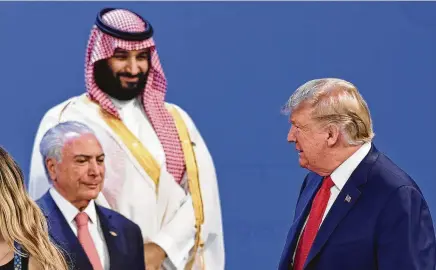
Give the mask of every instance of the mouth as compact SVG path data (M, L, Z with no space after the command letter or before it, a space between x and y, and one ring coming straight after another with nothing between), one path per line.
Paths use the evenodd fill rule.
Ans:
M99 184L85 184L86 187L90 189L97 189L99 186Z
M125 76L121 77L122 79L123 80L127 82L131 82L135 83L133 82L138 82L139 78L137 77L123 77Z

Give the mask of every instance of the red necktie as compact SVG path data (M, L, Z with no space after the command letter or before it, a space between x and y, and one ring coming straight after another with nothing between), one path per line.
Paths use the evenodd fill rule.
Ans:
M314 198L307 223L300 238L296 252L295 257L294 270L303 270L304 265L313 243L317 234L319 228L326 208L330 197L330 190L334 185L334 184L329 176L324 179L321 187Z

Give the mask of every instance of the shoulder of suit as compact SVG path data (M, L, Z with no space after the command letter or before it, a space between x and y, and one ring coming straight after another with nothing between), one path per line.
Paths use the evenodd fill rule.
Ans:
M35 202L40 209L44 212L46 208L44 200L41 198L35 201Z
M44 195L34 202L37 204L37 205L45 215L47 215L49 210L49 206L47 204L48 191Z
M111 209L99 205L100 210L107 216L111 215L111 219L115 219L117 222L122 223L126 226L136 225L137 226L135 223L120 213Z
M393 190L403 186L409 186L414 188L418 188L415 182L409 174L408 174L390 159L386 154L380 153L378 158L371 170L368 177L375 180L380 187L382 187Z

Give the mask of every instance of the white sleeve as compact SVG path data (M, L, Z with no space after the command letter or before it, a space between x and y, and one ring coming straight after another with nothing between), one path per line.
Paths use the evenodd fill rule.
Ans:
M149 237L148 241L152 242L160 246L167 253L167 258L164 263L165 269L183 269L187 262L190 250L192 249L195 239L195 218L192 200L190 195L185 193L183 189L176 183L173 177L167 172L165 168L162 168L159 186L158 200L160 205L165 205L163 212L161 228L156 234Z
M200 179L200 183L202 186L202 195L204 204L205 218L207 220L203 229L203 234L205 262L205 267L210 270L221 270L225 269L225 250L223 230L221 204L217 176L213 160L208 148L198 129L192 119L184 110L177 106L188 128L191 138L196 144L194 148L196 156Z
M203 188L203 192L207 192L208 201L204 202L208 204L204 206L205 212L205 217L207 217L207 227L202 228L207 232L208 235L203 235L205 248L204 252L206 257L205 259L206 267L210 270L225 270L225 253L221 206L219 190L215 169L212 158L203 139L197 129L195 129L197 146L198 166L201 171L203 184L207 183L207 190Z

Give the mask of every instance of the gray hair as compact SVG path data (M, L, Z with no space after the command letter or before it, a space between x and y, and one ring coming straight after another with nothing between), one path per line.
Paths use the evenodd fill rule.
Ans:
M298 109L298 107L304 104L313 108L312 117L316 120L328 124L334 124L340 127L341 132L349 145L358 145L371 141L374 136L371 117L367 104L355 86L351 83L341 79L333 78L324 78L309 81L299 87L291 96L286 104L282 108L282 113L289 114Z
M65 144L69 139L80 136L86 134L95 134L93 130L86 125L82 123L75 121L67 121L58 124L47 131L42 138L40 145L40 152L43 159L43 163L47 177L50 180L49 174L45 163L48 158L53 158L60 162L62 158L62 150Z

